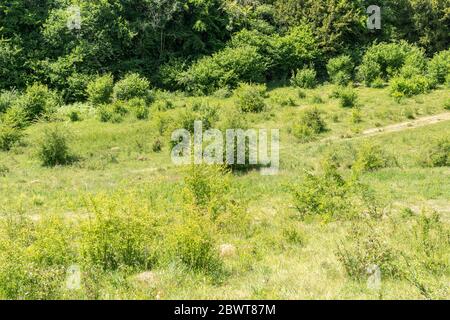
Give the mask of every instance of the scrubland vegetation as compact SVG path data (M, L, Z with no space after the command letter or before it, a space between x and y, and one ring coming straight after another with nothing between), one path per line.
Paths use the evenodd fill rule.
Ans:
M450 124L449 117L450 55L445 1L383 1L385 28L371 33L364 28L365 1L318 1L251 1L245 4L232 1L156 1L78 1L82 18L81 30L67 30L67 7L72 1L48 0L38 9L19 0L0 5L0 183L0 299L449 299L450 270ZM203 129L255 128L280 129L280 169L277 176L262 176L257 166L175 165L170 158L172 132L181 127L193 133L195 120L202 120ZM381 271L381 285L374 288L366 284L376 268ZM417 119L435 115L437 120L415 126ZM411 125L388 131L384 127L406 122ZM321 21L332 11L336 19ZM421 28L424 20L435 28Z

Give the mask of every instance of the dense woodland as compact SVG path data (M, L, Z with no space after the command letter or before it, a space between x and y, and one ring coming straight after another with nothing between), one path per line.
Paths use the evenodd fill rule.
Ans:
M224 85L234 86L239 81L283 80L296 69L306 64L314 64L320 76L326 74L325 64L330 58L347 53L358 64L367 48L374 43L404 40L423 48L428 56L448 48L450 39L450 5L448 0L240 0L77 0L2 0L0 6L0 89L16 88L20 90L37 81L61 92L66 103L86 99L86 84L98 74L111 73L116 79L130 72L137 72L151 80L152 85L171 90L199 91L204 93ZM366 8L373 3L382 7L382 29L373 31L366 28ZM67 23L73 13L68 9L73 4L80 8L81 28L69 30ZM204 87L212 81L214 88ZM226 75L218 75L222 68ZM214 54L212 59L203 58Z

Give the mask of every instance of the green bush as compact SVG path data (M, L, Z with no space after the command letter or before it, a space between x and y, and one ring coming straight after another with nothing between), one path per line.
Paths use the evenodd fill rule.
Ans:
M348 242L339 245L336 253L338 259L342 264L348 276L354 279L363 279L367 277L370 268L377 267L379 268L383 277L395 277L399 275L396 256L397 255L382 236L373 230L366 230L359 225L353 227L348 237Z
M305 142L312 140L316 135L326 131L326 125L324 120L322 119L320 111L316 108L311 108L306 110L302 113L298 122L293 125L292 132L295 137Z
M327 65L327 69L329 77L331 80L331 82L340 85L346 85L352 80L353 76L353 71L355 67L351 57L347 55L343 55L329 60Z
M22 129L29 125L29 123L27 119L27 114L23 108L19 106L15 105L14 105L8 109L3 115L1 118L1 122L5 125L18 129Z
M20 128L11 127L11 126L3 124L0 124L0 150L4 151L8 151L21 140L24 134Z
M415 46L409 44L405 42L398 43L381 43L372 45L364 54L362 63L359 69L359 78L369 87L378 77L384 80L388 80L392 77L398 74L405 65L412 66L422 74L426 68L426 61L424 51Z
M236 100L236 106L243 112L249 112L256 113L261 112L265 110L266 106L264 99L265 98L267 89L265 85L256 85L241 83L238 88L234 91L234 95Z
M101 122L105 122L118 123L122 122L125 116L128 114L129 110L128 110L125 102L121 101L117 101L110 104L104 105L100 105L97 109L97 113Z
M180 83L184 87L186 91L199 94L211 94L218 89L226 87L235 88L239 82L260 82L264 80L264 76L267 69L267 59L262 56L255 47L249 46L234 48L228 47L211 56L203 58L194 63L183 75Z
M352 168L358 172L366 172L375 171L382 168L388 167L391 161L389 156L384 152L380 146L375 144L369 143L364 143L358 150L355 162Z
M73 233L69 223L68 225L61 216L48 215L35 222L20 215L12 217L6 217L2 221L0 243L0 297L8 299L56 299L61 297L64 289L63 285L68 267L75 262L75 251L73 245Z
M45 130L44 135L38 147L38 156L43 166L51 167L59 165L66 165L71 163L77 159L71 152L68 143L68 135L66 131L58 126L54 126Z
M149 102L151 98L150 86L150 82L145 78L136 73L132 73L127 75L119 81L114 85L113 94L115 101L125 101L130 100L134 98L141 98Z
M139 120L143 120L148 119L149 115L149 108L145 100L141 98L134 98L130 100L129 100L127 104L127 109L134 113L135 117Z
M17 99L14 105L17 105L25 111L27 120L30 121L36 120L41 117L45 115L49 115L54 112L61 104L60 100L55 92L49 90L47 86L35 83L31 86L27 87L25 93Z
M433 58L429 61L428 66L428 76L434 81L438 84L444 84L446 80L450 73L450 49L435 54Z
M156 230L157 222L149 207L141 203L136 202L133 196L125 194L116 194L112 195L98 195L92 198L88 206L90 214L89 219L84 220L81 225L80 253L85 264L99 267L105 270L115 270L121 267L129 267L144 270L148 270L154 264L158 251L157 242L158 234Z
M392 97L408 97L420 94L425 93L432 89L433 85L430 80L430 79L424 76L420 75L416 75L408 78L401 76L394 77L390 82L390 89Z
M358 195L353 184L353 180L346 180L337 172L336 167L331 165L326 167L323 173L307 173L300 183L292 187L291 191L294 205L302 219L309 217L319 217L324 221L330 221L336 219L350 219L360 214L358 210L360 208Z
M194 132L194 121L202 121L203 130L207 130L213 127L214 123L217 121L219 116L217 107L211 105L205 101L196 101L179 112L176 120L172 124L172 129L177 129L182 128L187 130L192 133Z
M218 255L211 225L209 221L204 218L196 217L191 215L182 223L176 225L168 230L167 245L166 245L169 257L173 261L181 263L191 269L192 271L215 275L222 270L222 263Z
M100 76L88 83L87 88L87 93L89 102L95 106L103 104L107 104L111 102L114 86L114 82L113 78L111 74L105 74L107 75Z
M7 111L13 104L18 97L18 94L13 90L9 91L4 91L0 92L0 114L1 114Z
M450 139L442 139L437 142L433 144L430 148L426 150L424 155L422 157L422 164L429 167L441 167L450 166Z
M344 87L339 89L336 93L337 98L338 96L340 106L344 108L352 108L356 106L357 106L358 96L356 92L353 88L349 87Z
M291 80L291 85L301 88L315 88L317 84L317 83L316 79L317 75L316 71L312 68L310 68L304 67L303 69L299 69L293 73Z

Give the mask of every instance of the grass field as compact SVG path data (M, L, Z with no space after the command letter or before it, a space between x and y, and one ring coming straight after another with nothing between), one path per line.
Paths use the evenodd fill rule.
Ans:
M0 294L1 298L193 299L448 299L450 275L450 171L448 166L427 166L422 163L439 140L450 139L450 120L367 137L362 131L448 112L449 90L443 88L397 102L389 95L389 89L355 88L359 98L356 107L343 109L332 95L335 86L326 85L313 89L298 89L291 87L269 87L265 112L241 115L251 128L280 129L280 172L274 176L261 176L257 169L246 172L225 173L216 168L175 167L170 158L170 134L185 106L201 101L218 110L218 124L227 117L227 110L235 105L234 97L186 97L182 95L161 93L159 99L172 102L173 108L157 111L152 106L148 120L136 120L131 114L119 123L100 123L94 110L86 106L80 114L82 121L69 121L70 106L60 110L54 122L34 124L26 129L23 141L8 152L0 152L0 212L2 216L0 266ZM37 154L47 129L57 127L68 132L70 149L78 160L67 166L43 167ZM295 136L293 128L304 110L313 107L318 108L327 129L306 142ZM374 154L386 160L382 166L356 172L355 163L372 159L359 159L368 145L375 145L381 153ZM296 191L308 188L308 199L318 201L318 208L305 213L298 209ZM327 162L352 191L328 185ZM381 270L381 286L373 288L367 285L369 275L365 271L372 264ZM66 287L69 266L79 267L80 284L73 288ZM320 211L324 206L337 212L324 216ZM308 171L319 180L306 184ZM162 142L162 151L154 151L155 140Z

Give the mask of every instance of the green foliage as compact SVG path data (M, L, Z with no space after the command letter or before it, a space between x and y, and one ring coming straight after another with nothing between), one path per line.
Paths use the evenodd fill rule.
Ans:
M140 120L144 120L148 119L149 115L149 108L145 100L141 98L134 98L130 100L129 100L127 104L127 109L134 113L136 119Z
M141 203L136 202L130 195L124 194L115 196L99 195L91 198L88 205L90 213L89 219L82 222L81 227L80 252L85 264L99 267L105 270L115 270L122 267L128 267L145 270L151 267L155 261L158 250L156 239L158 239L157 222L149 207Z
M338 259L342 264L348 276L355 279L363 279L376 270L370 270L374 268L379 268L383 277L394 277L398 276L399 272L396 258L397 254L390 247L381 234L375 232L374 228L363 228L359 225L354 225L350 231L348 237L351 241L346 244L342 244L338 247L337 254Z
M326 131L326 126L325 122L322 118L320 111L316 108L311 108L302 112L302 113L298 122L293 125L292 132L294 136L304 142L312 140L316 135Z
M349 84L353 77L353 71L355 67L351 57L347 55L343 55L329 60L327 65L327 69L329 77L333 83L344 86Z
M430 79L424 76L420 75L414 75L416 76L408 77L399 76L393 78L390 83L391 93L392 97L408 97L420 94L425 93L432 89L433 85L430 80Z
M132 73L127 75L119 81L114 85L113 94L115 101L125 101L130 100L134 98L141 98L147 101L151 98L150 91L150 85L149 81L145 78L136 73Z
M450 49L435 54L433 58L429 61L428 66L428 76L434 81L438 84L444 84L447 78L450 74Z
M176 120L172 125L172 129L177 129L182 128L187 130L192 133L194 133L194 121L201 121L202 123L203 130L207 130L213 127L214 123L218 120L218 112L217 108L204 101L197 101L190 105L186 106L186 108L180 111Z
M121 101L116 101L111 104L106 104L100 105L97 109L98 116L100 121L103 122L119 123L122 122L124 117L128 114L129 110L128 110L125 102Z
M2 220L0 231L0 296L9 299L55 299L61 296L64 290L62 284L66 274L66 269L74 260L74 249L72 245L73 232L69 224L64 221L62 217L54 215L49 215L35 222L20 215L11 215Z
M358 211L361 207L359 203L358 195L356 189L355 183L352 179L347 180L338 173L335 166L327 164L323 173L316 174L308 172L306 173L302 182L293 187L291 190L294 205L302 219L309 216L313 217L315 216L319 217L324 221L330 221L334 219L350 219L360 214Z
M16 93L17 92L13 90L11 91L4 91L0 92L0 115L8 110L13 104L18 97L18 94Z
M357 106L358 96L358 95L355 90L351 87L339 87L333 92L332 96L339 99L339 103L341 107L346 108L352 108L356 106Z
M432 144L433 145L424 152L425 153L422 157L422 164L429 167L441 167L450 166L450 139L442 139Z
M16 128L8 125L2 124L0 124L0 150L4 151L8 151L21 140L23 136L23 132L20 128Z
M35 83L31 86L27 87L25 93L16 100L15 104L21 108L25 111L27 120L32 121L36 120L42 116L49 115L57 110L60 105L60 100L55 92L49 90L47 86L41 84Z
M100 76L88 83L87 88L87 93L89 102L95 106L103 104L107 104L111 102L112 95L114 86L114 82L113 78L111 74L105 74L107 75Z
M357 172L368 172L375 171L379 169L387 167L391 162L390 158L383 150L380 146L375 144L369 143L363 143L358 150L355 162L353 165L353 169Z
M68 135L66 131L58 126L54 126L45 130L43 138L38 147L38 156L43 166L51 167L59 165L66 165L72 163L76 158L71 152L68 143Z
M377 78L381 78L387 80L399 73L405 66L412 67L419 73L425 72L426 62L423 50L422 50L417 47L404 42L399 43L381 43L372 45L365 53L363 57L362 64L359 68L359 77L364 81L367 86L370 86Z
M235 88L239 82L259 82L264 80L264 74L267 70L267 61L258 51L255 47L247 46L234 48L228 47L218 52L212 56L203 58L194 63L183 75L181 80L181 84L188 92L203 94L209 94L221 88L226 87Z
M265 98L267 89L265 85L256 85L241 83L238 88L234 91L234 95L236 100L236 106L243 112L248 112L257 113L261 112L265 110L266 106L264 99Z
M291 79L291 85L301 88L315 88L317 84L317 80L316 79L317 75L316 71L312 68L303 67L305 68L301 69L300 69L294 72Z

